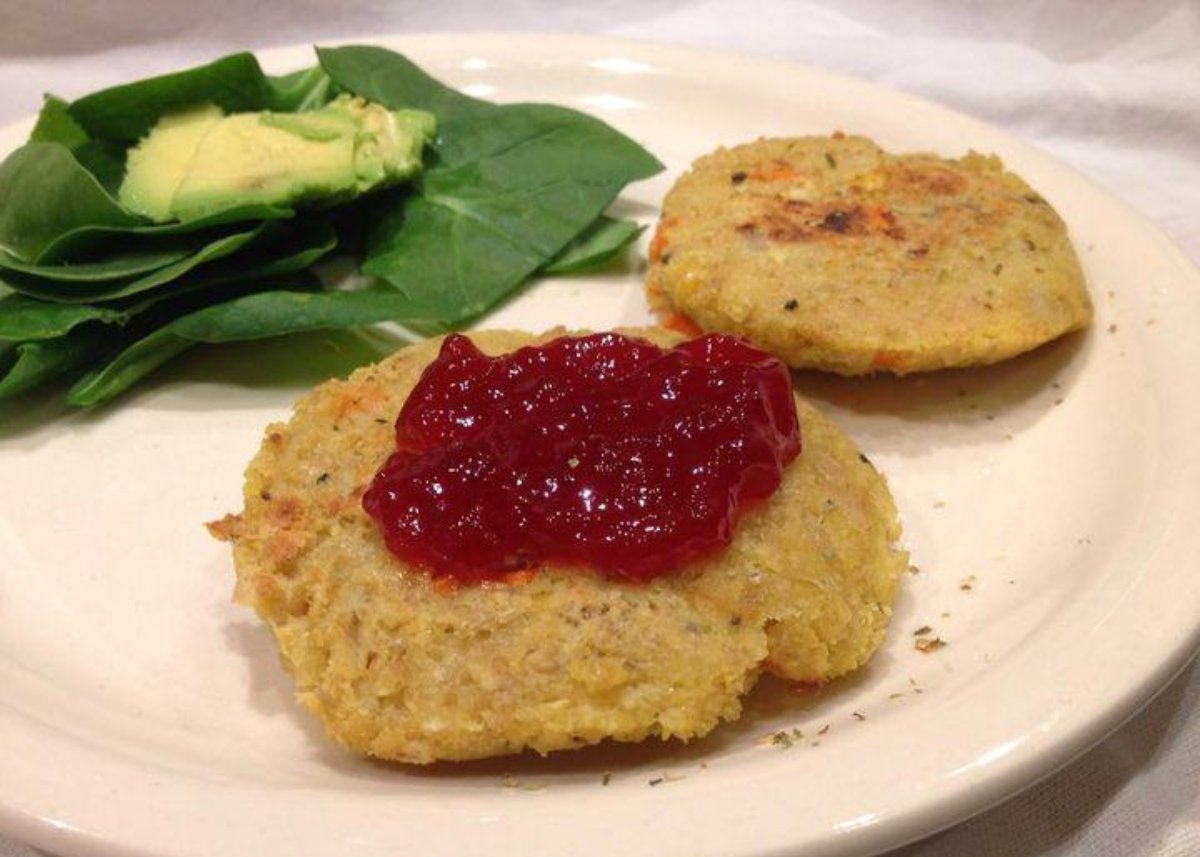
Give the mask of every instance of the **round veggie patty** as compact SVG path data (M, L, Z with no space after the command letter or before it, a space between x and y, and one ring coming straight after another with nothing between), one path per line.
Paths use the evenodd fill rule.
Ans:
M895 374L998 362L1089 324L1093 312L1080 266L1061 219L1048 203L995 157L971 153L957 160L925 154L891 155L864 137L835 136L765 139L700 157L668 194L652 246L647 288L651 304L662 313L680 313L703 330L740 335L797 368L814 368L851 376L884 370Z
M583 568L546 566L480 585L446 586L393 557L360 501L373 475L394 448L393 424L403 403L441 344L435 339L408 348L343 380L325 383L300 401L290 422L271 425L246 475L244 512L211 525L215 534L234 541L238 601L253 607L273 630L301 702L322 718L331 737L357 752L413 763L476 758L534 749L543 753L602 741L699 736L740 713L740 699L764 669L796 681L823 682L861 665L883 640L899 575L908 561L894 546L900 528L885 481L835 426L798 398L804 451L785 470L779 491L746 512L728 549L645 584L619 583ZM498 354L564 334L558 331L539 337L513 332L471 333L471 338L485 353ZM668 346L679 338L662 331L632 333Z

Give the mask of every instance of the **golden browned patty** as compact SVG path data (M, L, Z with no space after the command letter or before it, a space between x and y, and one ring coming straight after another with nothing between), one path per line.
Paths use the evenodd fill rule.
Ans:
M699 159L668 193L652 247L647 289L651 304L662 313L679 313L704 330L740 335L794 366L854 375L883 370L898 374L996 362L1023 352L1090 323L1092 309L1081 270L1063 222L1048 203L995 157L973 153L956 160L926 154L890 155L864 137L838 136L769 139L718 151Z
M246 475L244 512L211 526L217 535L234 540L238 601L253 607L272 629L303 701L342 744L361 753L414 763L483 757L532 749L543 753L602 741L699 736L740 713L740 699L764 668L798 681L821 682L859 666L880 645L906 554L893 548L900 527L884 480L840 431L808 404L798 400L804 447L774 496L747 512L731 545L718 555L646 584L617 583L581 568L549 567L502 582L447 588L393 556L361 506L362 492L394 447L394 420L421 373L436 355L441 342L428 341L317 389L300 401L290 422L271 425ZM493 332L470 335L486 353L503 353L536 341L529 333ZM676 340L664 331L637 331L663 345Z

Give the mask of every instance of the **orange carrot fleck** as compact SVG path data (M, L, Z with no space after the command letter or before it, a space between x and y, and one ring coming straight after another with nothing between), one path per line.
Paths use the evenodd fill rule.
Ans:
M662 320L662 326L668 329L684 335L689 338L696 338L703 335L704 331L691 319L687 316L680 313L671 313Z
M872 360L871 367L877 369L897 369L902 368L905 362L905 355L901 352L886 350L880 350L874 356Z
M664 226L660 225L654 235L649 246L649 258L652 263L658 263L661 259L669 244Z
M779 163L770 166L757 168L750 172L750 176L755 180L771 182L796 180L802 177L800 173L787 164Z
M895 225L895 217L889 209L883 206L875 205L869 205L862 207L866 218L868 229L876 231L883 231Z

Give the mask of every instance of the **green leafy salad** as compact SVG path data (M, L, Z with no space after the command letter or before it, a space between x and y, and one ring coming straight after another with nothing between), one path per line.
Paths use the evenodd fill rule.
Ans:
M249 340L323 328L351 328L390 320L426 335L465 326L537 274L577 271L603 263L638 237L639 226L603 215L626 184L656 174L663 166L642 147L598 119L557 105L488 103L442 85L403 56L378 47L317 49L317 66L284 76L266 76L251 53L234 54L204 66L100 91L69 103L48 96L29 141L0 164L0 399L72 377L67 401L84 407L107 401L194 344ZM367 283L349 289L323 283L311 267L334 252L354 254Z

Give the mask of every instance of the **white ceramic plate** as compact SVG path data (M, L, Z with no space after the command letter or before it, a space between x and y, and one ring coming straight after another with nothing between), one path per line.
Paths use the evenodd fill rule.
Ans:
M902 380L847 381L803 375L801 388L828 407L892 481L919 573L906 580L888 643L864 673L812 697L771 684L752 695L745 718L692 745L602 748L542 760L525 758L417 771L358 760L331 746L296 705L267 634L248 613L229 604L232 572L228 549L208 538L200 523L239 507L241 472L268 421L282 417L300 390L369 353L348 337L320 336L198 353L105 413L53 419L49 405L0 424L0 824L6 832L62 854L217 855L221 857L518 853L524 855L863 855L955 823L1050 772L1113 729L1177 671L1195 646L1200 622L1200 383L1200 274L1147 223L1065 167L991 127L904 95L800 67L670 47L583 37L406 37L388 41L449 82L491 99L555 101L596 113L648 144L669 166L669 173L629 191L617 208L649 223L672 179L702 151L764 135L862 131L893 150L996 151L1061 210L1080 250L1099 313L1092 331L997 367ZM606 326L648 320L635 271L543 283L488 320L493 327ZM915 652L913 631L926 624L949 645L931 654ZM311 62L307 49L266 54L277 71ZM788 748L761 743L763 735L795 726L806 736ZM19 144L26 126L0 136L5 148Z

